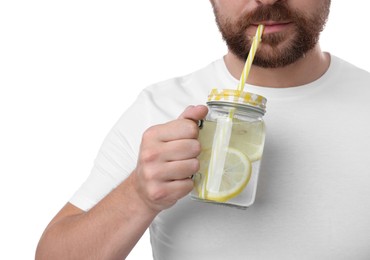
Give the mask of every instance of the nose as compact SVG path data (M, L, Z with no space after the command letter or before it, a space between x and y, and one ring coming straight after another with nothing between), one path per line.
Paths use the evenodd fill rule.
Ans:
M282 2L285 0L256 0L256 2L260 5L272 5L276 3L277 2Z

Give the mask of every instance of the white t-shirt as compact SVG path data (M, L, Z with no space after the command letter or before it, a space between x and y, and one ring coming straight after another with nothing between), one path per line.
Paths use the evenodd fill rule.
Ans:
M265 146L255 203L247 210L243 210L192 201L188 195L179 201L171 208L160 213L150 227L150 232L154 258L158 260L256 259L337 259L370 259L370 74L332 55L331 64L327 72L319 79L309 84L297 87L278 89L246 85L245 90L265 96L267 100L267 112L264 118L267 130ZM204 104L211 88L235 88L238 82L227 70L224 61L220 59L200 70L188 75L158 83L143 90L135 102L122 116L106 138L99 152L90 176L69 202L87 211L129 175L135 167L142 134L148 127L175 119L190 104Z

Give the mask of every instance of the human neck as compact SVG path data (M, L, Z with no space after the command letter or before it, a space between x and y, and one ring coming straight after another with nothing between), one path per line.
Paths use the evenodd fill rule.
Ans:
M330 55L327 53L323 53L318 44L316 47L310 51L303 57L298 60L294 63L281 68L262 68L253 65L246 83L253 85L278 88L292 87L307 84L316 80L322 76L327 70L330 64ZM244 66L244 61L241 60L230 51L223 57L227 68L233 77L239 79Z

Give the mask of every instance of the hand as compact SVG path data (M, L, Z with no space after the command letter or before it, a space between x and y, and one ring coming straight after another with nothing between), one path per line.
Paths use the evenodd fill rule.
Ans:
M134 185L139 195L148 207L158 212L175 204L177 200L188 194L193 189L193 183L191 176L199 170L199 163L197 156L200 154L201 148L198 138L199 130L197 122L205 117L208 110L206 106L190 106L180 115L178 119L161 125L154 126L145 131L143 135L139 153L137 166L133 174L134 180Z

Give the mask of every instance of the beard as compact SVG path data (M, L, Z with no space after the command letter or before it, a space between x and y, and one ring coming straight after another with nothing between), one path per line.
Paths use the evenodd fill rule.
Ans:
M259 48L256 53L253 64L265 68L277 68L286 66L293 63L305 55L309 51L315 47L319 40L320 33L324 28L329 14L330 4L331 0L323 0L316 12L310 16L297 10L291 10L285 2L278 1L272 5L261 5L253 11L245 14L235 21L222 16L212 1L213 8L215 15L218 27L230 51L236 55L239 59L243 60L247 59L252 42L252 38L247 35L246 31L249 26L258 24L263 21L267 21L284 22L289 21L293 26L293 32L289 30L262 35L262 41Z

